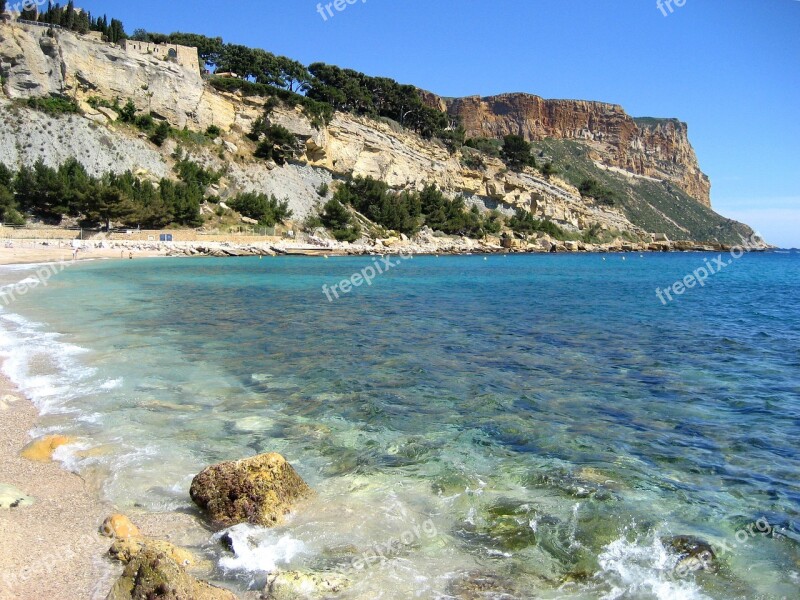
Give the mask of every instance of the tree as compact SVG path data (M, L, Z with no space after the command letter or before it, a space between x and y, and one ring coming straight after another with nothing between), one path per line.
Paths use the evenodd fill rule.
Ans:
M135 212L135 207L123 194L120 190L114 187L106 186L97 186L87 200L85 214L88 221L94 223L103 223L106 229L110 230L112 225L112 221L123 220Z
M137 108L135 104L132 99L128 99L125 105L119 112L119 117L121 121L128 123L134 123L136 116Z
M552 162L548 162L542 167L541 171L543 175L546 179L550 179L550 177L560 172L553 166Z
M535 160L531 153L531 144L526 141L522 136L516 135L507 135L504 139L503 146L501 150L501 157L509 168L516 171L520 171L527 166L531 166L535 167Z
M64 17L62 21L63 26L70 30L75 30L76 20L76 14L73 0L69 0L66 8L64 13Z
M361 232L359 224L353 220L352 215L344 205L335 198L333 198L324 205L321 220L324 226L331 231L332 235L339 241L345 241L352 242L356 240L360 237Z
M138 28L134 30L134 31L130 39L137 41L150 42L151 40L150 34L143 28Z
M171 129L169 123L165 121L161 121L156 128L154 132L150 137L150 139L153 143L159 147L163 145L166 140L169 136Z
M5 13L6 9L6 4L7 4L6 0L0 0L0 14L1 14Z
M238 196L229 202L229 206L244 216L257 220L261 226L271 227L279 223L284 222L291 217L292 212L288 207L288 201L278 201L274 195L269 197L264 194L250 193L245 193Z
M124 28L123 24L120 20L112 19L108 31L109 42L116 43L127 38Z

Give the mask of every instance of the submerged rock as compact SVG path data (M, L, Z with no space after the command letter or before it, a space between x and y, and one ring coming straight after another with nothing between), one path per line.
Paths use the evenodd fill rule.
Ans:
M8 484L4 484L0 483L0 509L11 509L33 505L35 501L32 497L28 496L22 491L16 487Z
M52 460L53 455L57 448L74 442L74 439L63 435L52 435L31 442L21 452L22 457L32 461L41 462L48 462Z
M107 596L107 600L151 600L159 599L182 600L236 600L236 596L231 592L196 579L187 573L183 567L166 554L160 552L152 547L147 547L128 563L122 575Z
M691 536L675 536L668 538L662 538L661 541L665 548L671 550L679 556L680 560L675 570L688 572L702 570L714 572L719 568L716 554L710 544L699 538Z
M452 582L448 587L448 596L466 600L515 600L520 597L517 585L513 580L489 573L472 572Z
M313 600L319 598L327 598L332 594L338 594L351 585L351 581L344 576L333 574L310 573L297 571L289 571L285 572L276 572L269 575L263 597L264 600Z
M133 537L137 537L141 535L138 528L132 523L128 517L120 514L115 514L108 517L103 523L100 528L100 533L106 537L123 539Z
M281 454L270 453L243 460L221 463L207 468L194 478L190 491L191 499L204 510L215 524L227 527L243 523L272 527L279 524L297 501L314 493Z

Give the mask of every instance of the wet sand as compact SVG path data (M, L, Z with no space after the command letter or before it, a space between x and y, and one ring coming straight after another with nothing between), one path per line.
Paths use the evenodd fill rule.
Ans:
M53 598L104 599L120 569L104 558L111 541L98 535L98 527L112 511L77 474L66 472L58 462L33 462L20 457L20 451L30 440L30 432L35 426L38 412L30 402L17 392L4 376L0 379L0 437L0 483L13 485L36 500L33 505L0 510L0 599L28 599Z

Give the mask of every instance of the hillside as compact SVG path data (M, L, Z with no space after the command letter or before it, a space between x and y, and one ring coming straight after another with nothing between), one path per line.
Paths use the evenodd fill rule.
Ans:
M468 137L498 137L515 132L533 142L539 168L550 161L557 172L546 175L534 168L510 171L500 158L467 147L449 147L437 139L427 139L389 119L336 111L325 123L298 106L253 93L248 85L225 86L203 78L197 69L147 49L126 48L67 31L3 22L0 26L0 74L2 78L0 160L13 169L40 161L55 167L71 157L78 159L92 176L129 171L150 181L173 176L174 152L178 146L194 161L224 174L210 195L215 202L243 192L257 192L287 199L297 223L318 212L324 200L318 192L323 183L335 189L338 181L351 177L372 177L397 190L420 190L432 183L449 197L464 196L467 204L485 212L494 209L509 217L519 208L577 235L590 229L648 242L654 234L667 234L671 239L738 244L753 234L747 226L722 218L710 209L708 178L700 171L684 124L674 120L633 119L617 106L586 102L545 101L526 95L445 100L426 94L425 101L460 119ZM247 137L262 116L270 124L284 127L300 141L295 153L284 163L254 157L258 144ZM118 121L119 104L131 99L140 113L168 122L177 132L161 148L151 143L143 133ZM66 116L44 114L27 106L26 99L62 96L75 100L80 113ZM614 198L598 199L577 189L589 179L599 182ZM211 128L220 132L212 136L202 135Z

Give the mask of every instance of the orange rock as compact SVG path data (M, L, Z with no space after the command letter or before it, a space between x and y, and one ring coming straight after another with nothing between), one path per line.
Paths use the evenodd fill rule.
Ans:
M110 516L105 520L100 528L100 533L106 537L124 539L141 536L140 532L136 526L132 523L128 517L120 514L115 514Z
M32 461L43 462L48 462L52 460L55 450L61 446L75 442L74 438L61 435L52 435L31 442L21 452L22 457Z

